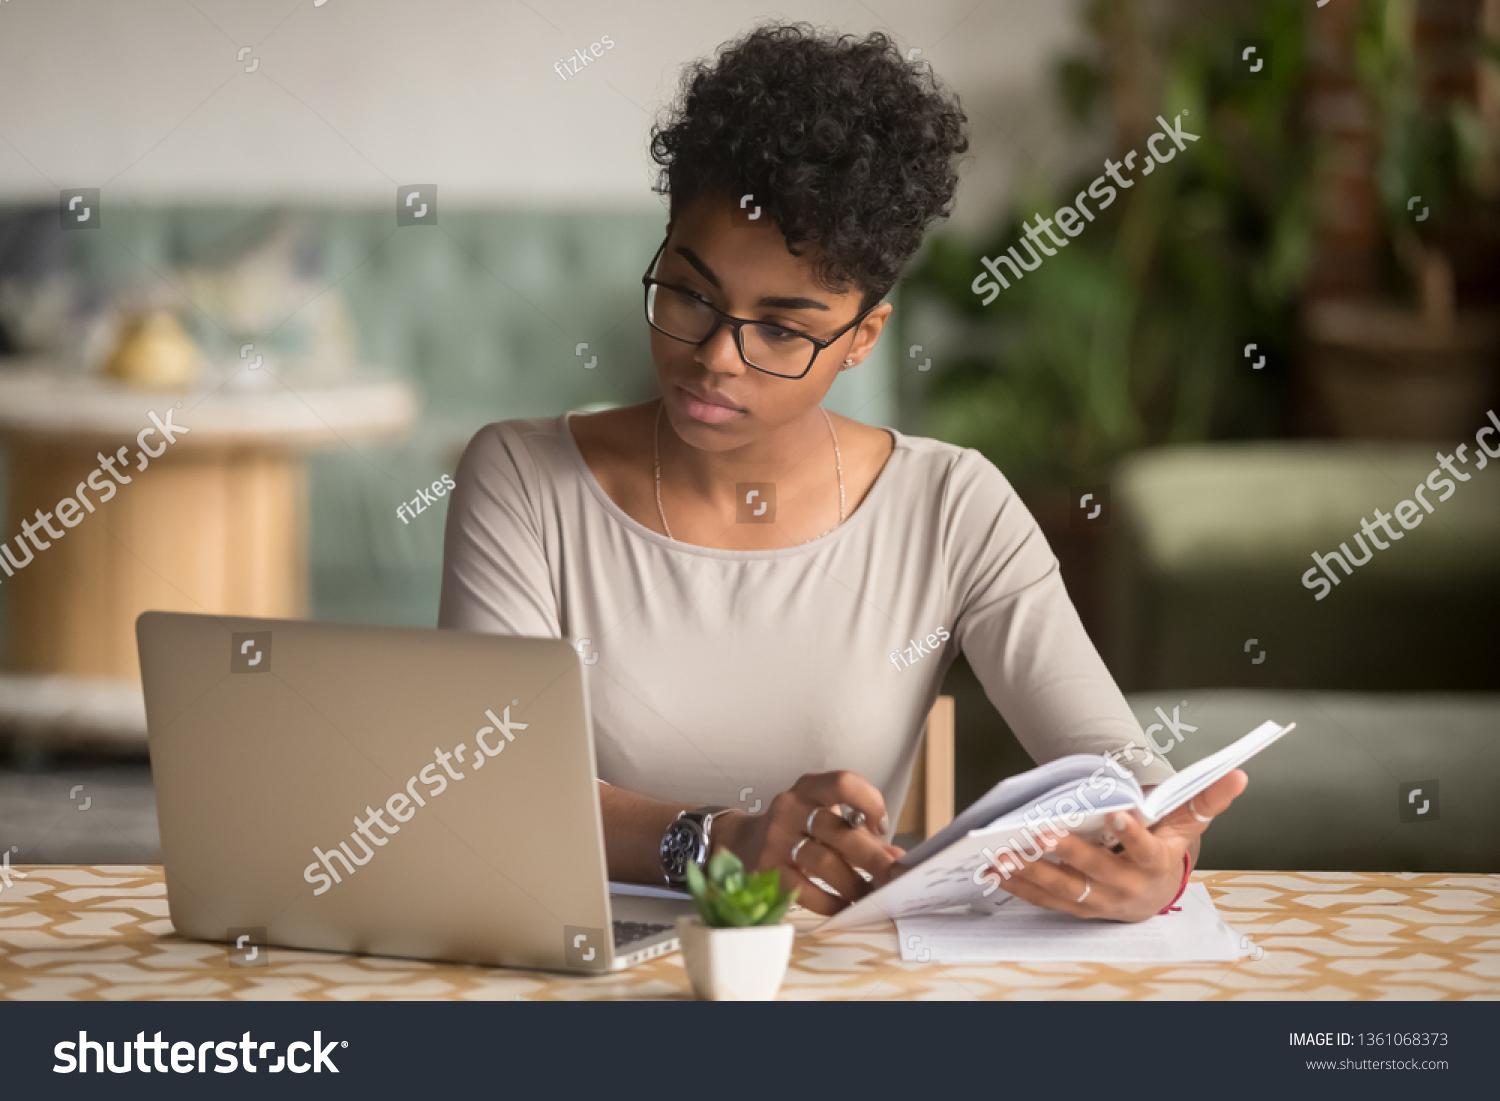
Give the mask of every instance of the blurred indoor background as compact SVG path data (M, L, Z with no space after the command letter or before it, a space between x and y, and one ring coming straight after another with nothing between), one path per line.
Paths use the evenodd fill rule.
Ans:
M10 2L0 6L0 532L20 557L20 532L124 444L139 480L0 580L0 841L19 863L159 860L132 622L146 608L430 626L436 622L445 502L396 511L449 473L472 432L493 420L644 401L654 392L639 280L666 223L646 137L685 65L765 19L785 16L856 33L882 30L960 95L973 142L953 218L937 226L896 291L893 324L869 361L841 377L827 404L843 414L980 449L1002 469L1040 521L1087 627L1146 727L1169 716L1188 732L1170 759L1190 763L1268 718L1299 722L1299 734L1251 766L1251 790L1204 841L1208 867L1500 871L1500 469L1481 469L1475 434L1500 413L1500 0L1154 0L938 0L919 6L815 0L789 12L749 5L438 3ZM1159 128L1158 114L1199 138L1135 185L1055 256L983 306L971 283L1037 212L1050 214ZM1390 512L1462 443L1470 480L1320 600L1302 578L1378 509ZM958 700L958 806L1029 762L960 659L944 688ZM192 431L140 469L136 435L169 412ZM1417 782L1434 796L1430 817L1414 818L1402 801Z

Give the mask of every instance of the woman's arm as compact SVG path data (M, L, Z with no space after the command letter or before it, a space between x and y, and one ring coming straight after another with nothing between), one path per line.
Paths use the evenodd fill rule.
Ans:
M502 422L481 428L470 441L456 469L445 528L443 568L438 627L521 636L561 638L562 633L540 518L533 504L541 493L533 463L515 426Z
M602 781L598 784L609 878L617 881L665 886L665 878L660 855L660 843L668 828L683 810L696 810L696 804L669 804ZM724 814L716 818L710 832L711 852L719 845Z
M1138 722L1082 625L1061 578L1058 563L1035 520L1000 472L977 452L965 451L955 462L945 485L942 513L942 566L951 591L954 639L1019 742L1039 765L1073 753L1115 753L1132 742L1137 749L1147 745ZM1143 786L1162 782L1174 773L1164 758L1148 751L1127 753L1121 760Z
M1036 523L999 471L975 452L964 452L949 475L943 505L944 565L955 600L954 635L992 700L1024 747L1039 764L1073 753L1104 753L1146 744L1140 726L1084 629L1063 584L1056 559ZM1004 877L1003 885L1012 893L1040 905L1090 916L1137 921L1158 911L1182 885L1184 852L1196 862L1198 839L1209 818L1227 808L1245 784L1244 773L1235 773L1198 797L1199 819L1185 807L1149 832L1132 817L1114 829L1125 848L1117 854L1060 832L1051 849L1069 864L1034 861ZM1123 759L1146 790L1173 774L1161 755L1131 753Z

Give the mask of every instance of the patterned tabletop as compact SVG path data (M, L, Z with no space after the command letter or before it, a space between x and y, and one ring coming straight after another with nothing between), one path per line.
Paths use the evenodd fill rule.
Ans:
M1251 954L1232 964L940 964L901 961L894 927L797 938L781 999L831 999L1500 999L1500 875L1222 872L1199 873L1228 925L1247 938ZM349 1000L361 999L552 1000L691 997L679 953L609 976L587 977L273 948L264 967L231 967L224 945L183 940L172 931L160 866L12 866L10 886L0 885L0 997L7 1000L278 999Z

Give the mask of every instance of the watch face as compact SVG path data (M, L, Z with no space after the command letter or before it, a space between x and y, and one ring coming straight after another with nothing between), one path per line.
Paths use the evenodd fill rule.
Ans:
M701 846L701 833L695 823L679 819L670 826L661 843L661 858L664 871L673 881L684 878L687 864L691 861L696 862Z

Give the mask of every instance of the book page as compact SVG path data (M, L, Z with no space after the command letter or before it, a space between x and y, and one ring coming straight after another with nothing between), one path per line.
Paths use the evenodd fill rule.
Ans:
M1023 807L1030 807L1051 794L1062 794L1062 789L1083 782L1103 766L1117 784L1133 786L1136 797L1140 796L1139 785L1128 771L1098 755L1076 754L1058 759L1000 782L961 813L945 828L912 848L899 861L903 866L914 867L968 833L989 825L1003 816Z
M1295 728L1295 723L1283 727L1269 720L1231 744L1185 768L1155 788L1145 800L1143 807L1148 824L1152 824L1172 811Z
M1035 830L1050 823L1046 817L1026 819L1027 806L980 830L970 832L943 850L842 910L817 927L819 932L882 923L918 913L984 901L998 891L989 851L997 859L1008 846L1023 859L1041 851L1035 840ZM1136 797L1122 785L1108 800L1093 799L1094 812L1070 813L1071 824L1059 818L1051 823L1092 841L1103 834L1108 813L1137 805ZM1078 784L1063 789L1067 794L1078 790Z

